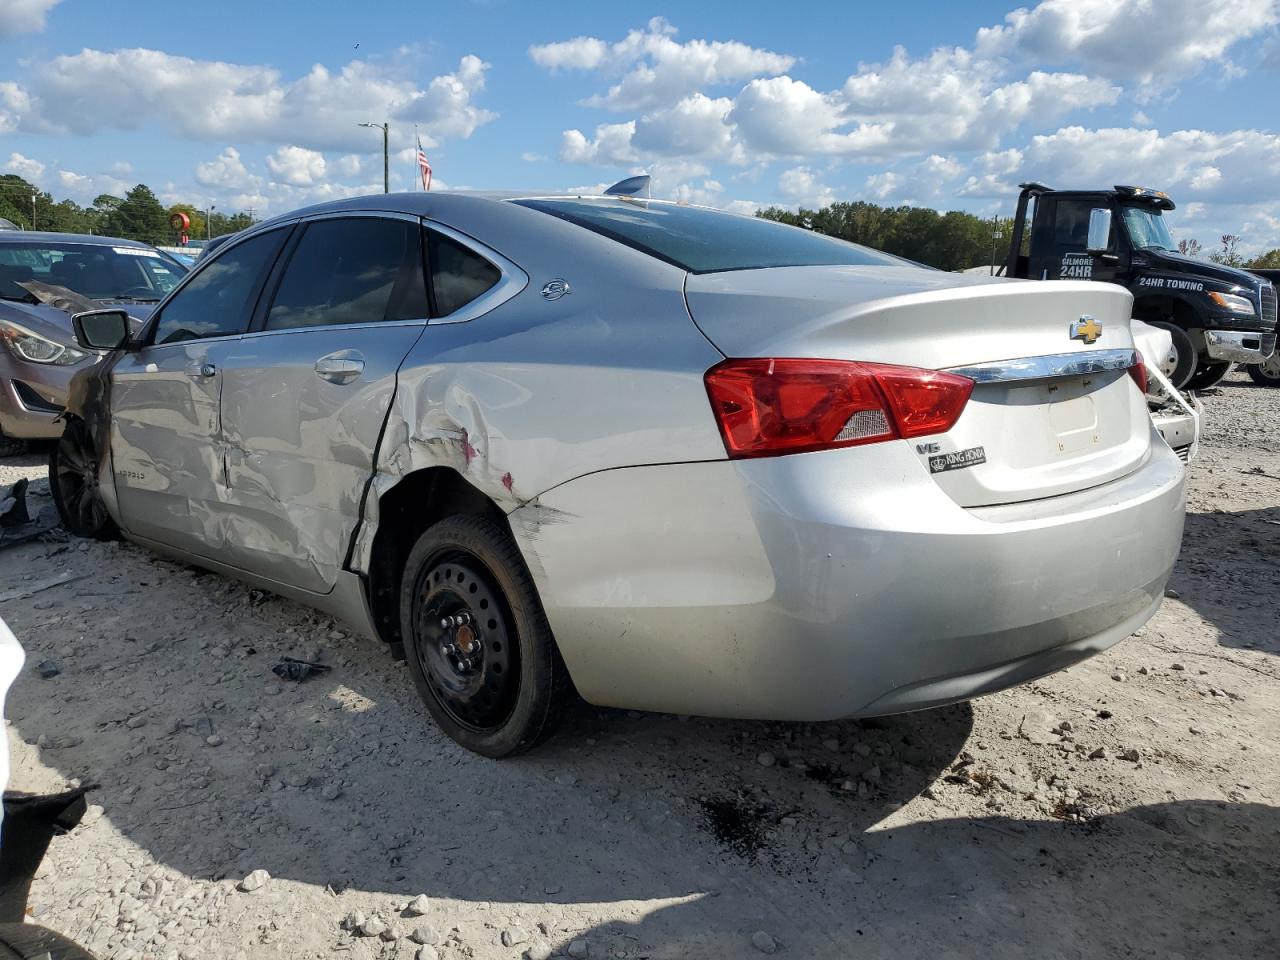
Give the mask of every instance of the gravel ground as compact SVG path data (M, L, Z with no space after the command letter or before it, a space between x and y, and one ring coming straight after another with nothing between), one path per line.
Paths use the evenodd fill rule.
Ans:
M110 958L288 958L743 957L772 952L800 957L1183 958L1272 956L1280 933L1280 706L1276 585L1280 582L1280 396L1235 375L1207 397L1206 436L1193 469L1187 533L1168 601L1139 635L1069 672L967 705L881 721L791 725L716 721L577 708L554 741L531 756L497 764L463 752L432 728L404 671L376 645L299 606L123 545L51 540L0 551L1 613L28 648L28 662L9 703L14 788L33 790L97 781L85 825L55 842L33 889L34 917ZM329 662L332 674L300 684L278 683L269 668L284 655ZM12 593L68 574L79 579L20 598Z

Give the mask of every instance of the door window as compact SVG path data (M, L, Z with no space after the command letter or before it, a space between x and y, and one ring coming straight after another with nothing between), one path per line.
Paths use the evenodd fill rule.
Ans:
M269 330L427 318L428 312L423 274L420 232L416 226L402 220L375 218L343 218L316 221L308 225L286 267L266 319L265 328Z
M288 230L277 229L252 237L226 250L203 266L164 306L155 327L153 342L157 345L204 338L239 334L247 329L260 283L280 251Z
M428 230L428 251L437 316L445 317L457 311L485 293L497 284L501 278L501 271L481 255L449 237L434 230Z

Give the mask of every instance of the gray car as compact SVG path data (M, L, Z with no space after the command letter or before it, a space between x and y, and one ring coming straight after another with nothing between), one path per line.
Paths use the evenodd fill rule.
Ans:
M527 749L548 731L572 687L595 705L730 717L815 720L896 713L972 698L1067 667L1129 636L1156 611L1179 548L1184 512L1184 466L1152 429L1129 323L1131 295L1118 286L1085 282L1030 283L944 274L794 227L685 205L609 197L533 197L431 193L360 198L314 207L253 226L198 265L135 337L111 310L77 317L81 347L115 352L75 381L68 428L51 462L55 493L68 526L84 535L125 537L340 615L405 657L427 709L458 743L491 757Z
M146 318L154 305L187 273L187 268L146 244L114 238L43 232L0 232L0 405L0 455L19 452L27 440L59 438L64 427L58 418L65 404L68 385L75 373L98 361L98 354L77 349L73 339L71 313L107 304L126 304L133 317Z

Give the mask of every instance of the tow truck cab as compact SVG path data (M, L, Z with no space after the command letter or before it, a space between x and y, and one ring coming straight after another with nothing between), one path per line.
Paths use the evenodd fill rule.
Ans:
M1134 316L1170 331L1179 356L1172 380L1176 386L1200 390L1219 382L1234 362L1256 364L1272 356L1276 346L1277 298L1275 285L1255 274L1179 254L1163 215L1176 207L1166 193L1128 185L1100 191L1057 191L1038 183L1023 183L1019 195L1006 276L1033 279L1088 279L1125 285L1134 295Z

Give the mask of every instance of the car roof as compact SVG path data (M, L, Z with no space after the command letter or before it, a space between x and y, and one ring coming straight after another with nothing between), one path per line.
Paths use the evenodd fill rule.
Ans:
M73 243L102 246L123 246L147 249L152 249L149 245L138 241L94 235L37 231L20 231L16 232L4 231L0 236L0 243Z
M496 191L444 191L373 194L327 202L293 210L254 225L253 231L267 225L289 222L298 218L331 213L354 212L392 212L446 220L450 217L500 202L521 199L562 200L593 200L605 202L632 201L647 204L661 204L695 206L674 201L582 193L557 193L545 191L513 190Z

